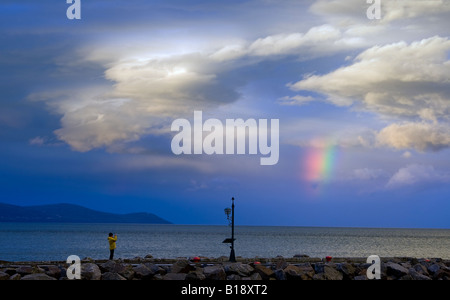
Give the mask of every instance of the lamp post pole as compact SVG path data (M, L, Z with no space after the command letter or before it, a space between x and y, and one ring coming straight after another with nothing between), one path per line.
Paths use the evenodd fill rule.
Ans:
M230 256L229 261L232 262L236 262L234 247L234 207L235 209L234 201L234 197L232 197L232 208L225 208L225 210L224 210L227 217L228 223L229 221L229 227L231 224L231 238L228 238L223 241L223 243L231 244L230 248L231 248ZM230 217L231 214L231 219Z
M234 202L234 197L232 197L232 216L231 220L232 226L231 245L230 259L228 260L231 262L236 262L234 246L234 211L235 207Z

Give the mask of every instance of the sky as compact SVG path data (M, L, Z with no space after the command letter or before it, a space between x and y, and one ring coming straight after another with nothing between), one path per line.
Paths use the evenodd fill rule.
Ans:
M377 7L363 0L276 0L219 1L215 0L115 0L82 0L79 7L80 19L69 19L66 12L77 12L64 0L2 0L0 9L0 202L21 205L71 203L113 213L152 212L176 224L227 224L224 208L231 206L231 197L235 197L237 225L450 228L450 0L380 0ZM195 112L202 112L203 119L226 124L226 120L279 120L279 159L275 165L261 165L262 150L252 155L247 144L246 154L175 154L171 146L177 132L172 130L174 120L186 119L193 126ZM368 12L380 12L380 18L369 18Z

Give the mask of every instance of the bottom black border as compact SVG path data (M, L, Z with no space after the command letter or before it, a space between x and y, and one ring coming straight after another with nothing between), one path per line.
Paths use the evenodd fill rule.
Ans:
M450 285L444 281L438 282L400 281L371 280L373 281L120 281L59 281L59 284L54 281L29 281L25 283L21 281L0 281L0 288L4 294L10 291L17 295L34 297L48 295L55 292L62 296L87 297L96 297L116 299L136 295L141 295L147 298L177 299L190 298L217 299L253 298L266 299L279 299L284 296L295 297L292 299L313 298L328 296L332 297L357 298L371 296L377 296L383 299L390 298L397 295L404 299L409 296L417 296L418 292L426 291L427 297L434 295L438 296L447 291Z

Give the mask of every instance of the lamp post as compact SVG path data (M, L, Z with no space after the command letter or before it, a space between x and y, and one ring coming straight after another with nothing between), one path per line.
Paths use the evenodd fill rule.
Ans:
M231 249L229 261L232 262L236 262L234 246L234 240L235 242L234 235L234 207L235 209L234 201L234 197L232 197L232 206L230 210L230 208L226 208L225 211L226 216L227 214L227 218L231 227L231 238L227 239L224 240L223 243L230 243L231 245L230 247ZM230 218L230 214L231 216L231 221Z

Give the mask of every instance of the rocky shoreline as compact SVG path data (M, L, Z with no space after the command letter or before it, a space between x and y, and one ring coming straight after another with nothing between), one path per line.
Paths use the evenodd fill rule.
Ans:
M365 258L338 258L326 259L303 257L284 258L280 257L270 259L258 258L248 259L238 258L238 262L232 263L227 261L225 257L215 259L202 257L198 262L186 258L172 259L156 259L148 256L144 258L124 259L112 261L85 259L81 261L81 280L205 280L209 281L220 280L367 280L367 270L371 264L367 263ZM437 258L429 259L405 258L381 258L381 280L450 280L450 261ZM0 262L0 280L68 280L66 272L69 265L65 262Z

